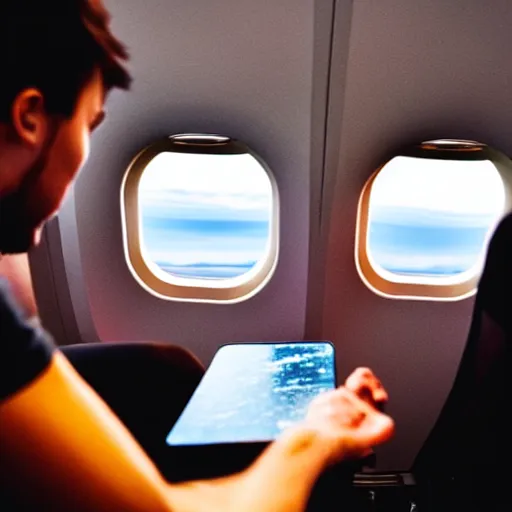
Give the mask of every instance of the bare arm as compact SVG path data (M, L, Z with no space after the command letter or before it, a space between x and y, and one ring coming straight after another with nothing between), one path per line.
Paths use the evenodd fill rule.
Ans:
M390 420L383 426L372 420L375 411L356 396L341 389L322 399L306 423L289 431L269 447L249 469L239 474L215 480L173 485L168 485L125 427L75 371L61 353L56 353L48 369L27 387L0 404L0 477L4 483L17 489L19 496L27 496L38 509L86 511L191 511L283 512L303 510L315 481L328 464L349 454L363 453L369 446L383 441L391 434L392 426Z
M89 386L82 380L62 354L56 352L48 369L32 383L0 405L1 442L0 447L0 476L10 486L17 486L19 496L28 496L37 504L46 503L51 510L101 511L161 511L170 510L166 502L164 482L156 469L128 431Z
M169 497L176 510L195 512L209 512L216 510L227 512L291 512L299 512L305 509L310 494L316 481L327 465L328 455L326 448L314 431L301 427L288 432L269 446L256 462L244 472L216 480L190 482L178 485L170 490Z
M389 417L376 410L374 405L381 405L387 401L387 394L379 381L368 368L359 368L347 379L345 386L319 396L310 406L307 419L302 423L288 430L262 454L256 462L243 473L215 481L193 482L173 488L172 499L178 511L207 511L216 510L254 512L299 512L305 510L310 494L317 479L328 466L345 459L361 457L371 451L371 447L383 443L393 435L394 423ZM201 500L208 495L208 500Z

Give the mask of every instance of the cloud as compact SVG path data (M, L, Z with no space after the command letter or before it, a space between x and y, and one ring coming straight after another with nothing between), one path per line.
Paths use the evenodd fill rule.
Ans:
M497 215L503 211L505 199L505 188L502 179L495 166L489 161L466 161L444 160L404 157L395 157L383 167L375 179L371 191L371 204L406 207L457 213Z
M384 205L371 205L370 210L370 219L371 225L383 223L398 226L405 226L413 228L418 227L427 227L443 229L464 228L469 228L477 230L493 228L499 218L496 214L451 212L419 207L415 207Z
M161 190L141 193L139 199L144 217L153 217L173 219L196 219L219 220L223 219L266 220L270 217L272 199L269 195L255 194L223 194L202 192L200 193L183 190Z

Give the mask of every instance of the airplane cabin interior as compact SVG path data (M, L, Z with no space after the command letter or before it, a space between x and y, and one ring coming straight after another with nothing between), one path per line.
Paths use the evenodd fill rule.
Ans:
M481 489L504 509L510 505L505 486L510 473L503 413L510 398L505 378L510 364L512 265L512 97L512 3L508 0L257 0L104 0L113 20L112 29L128 45L133 83L130 92L113 92L107 100L107 121L92 137L90 156L57 215L46 225L40 245L29 253L30 274L41 322L71 359L86 357L79 349L83 343L135 346L145 341L187 348L206 369L227 344L246 344L326 342L323 354L332 354L332 382L342 383L355 367L370 367L385 385L390 397L386 410L396 422L395 436L350 471L349 484L326 478L331 510L419 512L473 510ZM225 367L217 397L243 387L261 356L241 351ZM129 394L164 383L134 363ZM283 352L288 371L299 359L314 369L317 360ZM289 390L300 381L294 372L271 382ZM325 366L308 379L327 387ZM170 426L162 425L162 439L147 442L163 445ZM276 365L277 352L267 353L264 364ZM101 370L116 380L115 367ZM273 406L269 397L258 417Z

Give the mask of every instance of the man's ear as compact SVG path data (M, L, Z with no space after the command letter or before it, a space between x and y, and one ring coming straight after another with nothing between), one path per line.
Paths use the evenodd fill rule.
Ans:
M37 150L44 142L46 135L48 122L48 118L45 107L43 94L37 89L33 88L29 88L23 90L18 94L13 102L11 110L11 120L15 134L20 142Z

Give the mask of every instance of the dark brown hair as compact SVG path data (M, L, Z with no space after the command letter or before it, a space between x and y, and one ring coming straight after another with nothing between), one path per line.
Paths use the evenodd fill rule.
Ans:
M73 113L80 92L96 68L100 69L106 91L115 88L129 89L131 78L123 63L129 58L125 47L110 31L110 17L101 0L0 0L0 121L9 121L12 101L22 90L34 86L44 94L46 110L51 114L59 114L69 118Z

